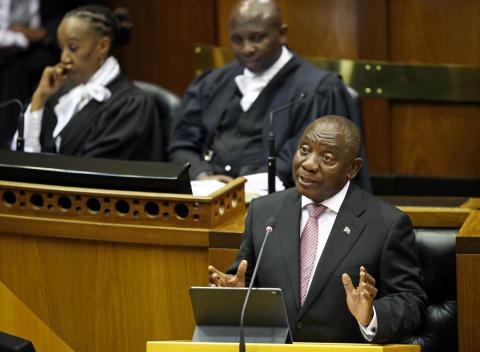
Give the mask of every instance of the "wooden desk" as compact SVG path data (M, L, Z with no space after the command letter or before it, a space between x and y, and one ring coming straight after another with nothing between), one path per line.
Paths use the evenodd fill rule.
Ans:
M243 179L237 179L212 196L193 199L189 196L120 191L86 189L0 181L0 330L32 340L38 352L47 351L143 351L147 340L191 339L194 325L188 292L189 286L206 284L208 263L224 268L229 264L238 247L243 229L245 212ZM472 210L462 205L461 209L440 207L405 209L417 226L441 224L459 228Z
M209 247L222 247L218 233L232 232L231 224L242 223L245 213L243 179L237 179L209 197L86 189L0 181L0 330L32 340L38 352L47 351L143 351L147 340L190 339L193 333L194 324L188 291L192 285L204 286L208 279Z
M252 343L246 345L248 352L275 352L279 351L284 352L301 352L305 351L312 352L420 352L420 345L384 345L362 344L348 344L326 343L298 343L281 345L277 344L260 344ZM238 352L238 343L203 343L181 342L170 341L156 342L151 341L147 343L147 352Z

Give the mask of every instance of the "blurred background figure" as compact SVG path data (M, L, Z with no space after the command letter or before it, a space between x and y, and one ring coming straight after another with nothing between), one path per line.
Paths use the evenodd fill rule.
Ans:
M192 179L213 179L227 182L234 177L255 175L262 191L267 189L268 136L274 131L275 145L277 182L289 187L293 185L291 161L300 136L307 124L320 116L335 114L347 117L361 127L361 118L358 108L338 74L318 69L287 47L287 26L276 1L240 0L235 3L229 18L229 31L230 45L236 60L222 67L208 72L194 80L185 93L179 115L175 122L169 148L170 158L174 161L191 163L190 175ZM357 180L365 189L370 190L366 167L362 177ZM270 113L297 99L298 103L280 111L269 121Z
M135 160L163 160L162 137L161 123L153 98L139 89L122 73L118 62L110 51L115 47L127 44L131 39L133 26L125 9L111 10L106 7L98 5L86 5L68 12L64 17L58 28L58 43L61 51L60 60L57 64L45 68L25 115L25 152L43 152L82 156ZM17 133L12 142L12 150L16 143Z
M88 1L72 0L68 1L56 0L0 0L0 102L15 98L25 102L32 94L45 66L54 64L58 59L59 52L56 40L56 32L58 25L65 13L79 6L94 3L99 3L99 1ZM0 148L8 148L8 139L11 139L15 130L18 113L17 106L0 109Z

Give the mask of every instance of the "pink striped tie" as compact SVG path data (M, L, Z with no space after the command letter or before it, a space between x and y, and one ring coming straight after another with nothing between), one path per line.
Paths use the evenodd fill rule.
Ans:
M301 306L304 302L308 291L310 278L312 274L315 259L317 250L318 234L318 218L324 213L327 208L326 206L319 204L312 203L305 206L309 214L309 217L301 236L300 243L300 284Z

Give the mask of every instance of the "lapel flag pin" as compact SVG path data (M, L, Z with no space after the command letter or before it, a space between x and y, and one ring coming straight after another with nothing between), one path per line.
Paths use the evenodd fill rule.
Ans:
M344 233L348 235L349 235L351 231L349 227L347 226L345 226L345 228L343 230Z

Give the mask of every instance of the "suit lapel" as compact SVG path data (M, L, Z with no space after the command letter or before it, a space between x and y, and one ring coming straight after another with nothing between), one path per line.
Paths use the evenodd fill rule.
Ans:
M291 289L294 294L297 309L300 309L299 280L299 234L301 210L301 198L299 193L293 187L285 199L284 205L276 216L277 221L278 235L286 272Z
M361 192L352 184L348 191L345 199L340 209L317 266L308 294L300 312L299 319L320 293L336 269L358 239L361 235L367 223L359 217L365 208L361 198Z

